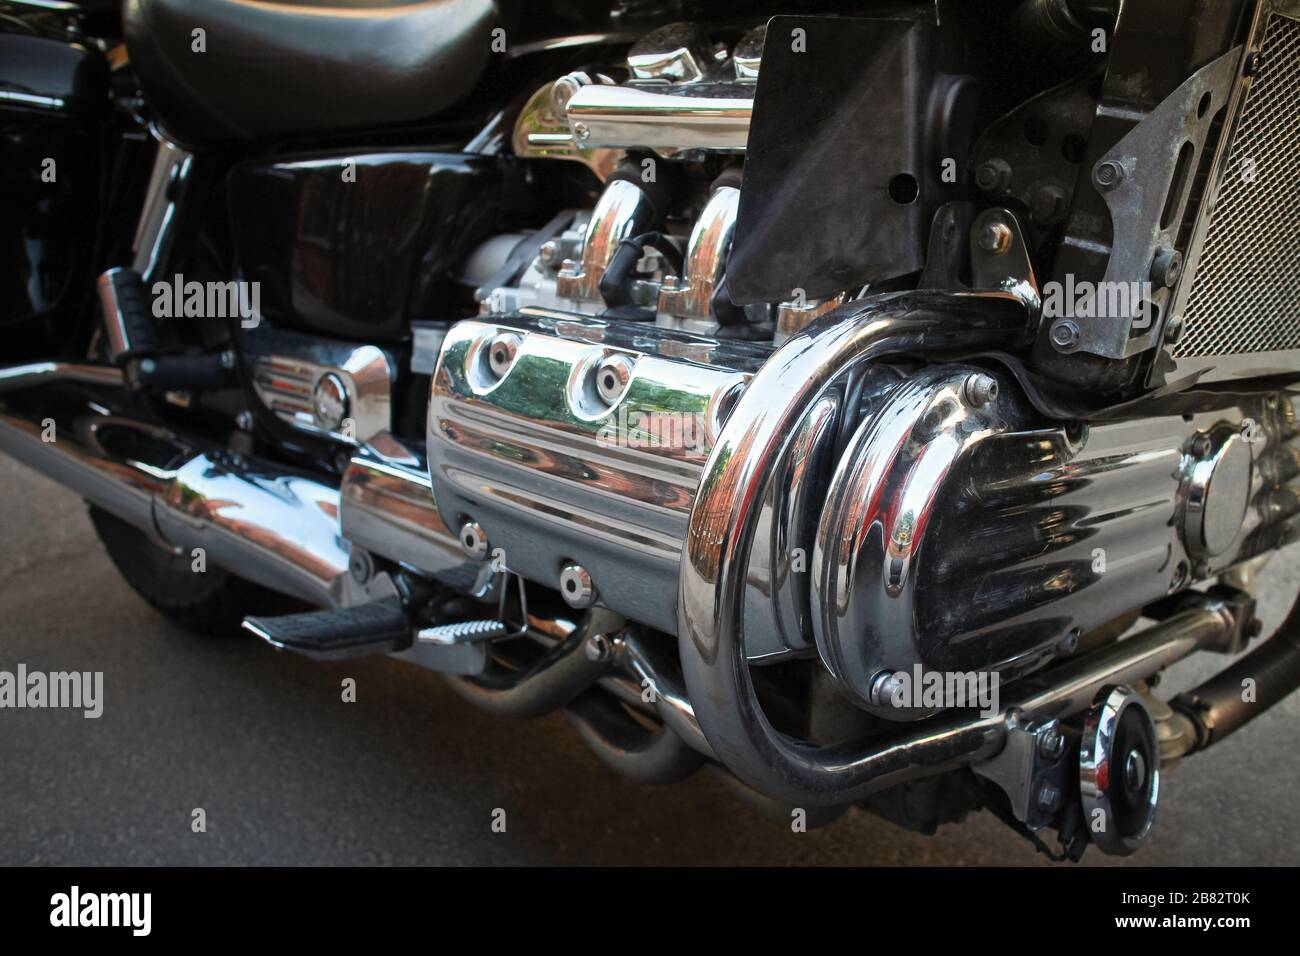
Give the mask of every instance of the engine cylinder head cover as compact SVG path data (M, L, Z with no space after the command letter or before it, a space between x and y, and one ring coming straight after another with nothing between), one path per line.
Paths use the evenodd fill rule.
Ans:
M1080 789L1086 824L1093 840L1103 852L1114 855L1130 855L1142 845L1151 830L1158 800L1160 752L1154 723L1146 704L1138 693L1128 687L1115 685L1101 688L1084 724L1080 755Z

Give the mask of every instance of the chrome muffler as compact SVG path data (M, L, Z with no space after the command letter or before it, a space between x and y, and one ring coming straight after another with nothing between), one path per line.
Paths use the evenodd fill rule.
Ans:
M209 448L159 427L105 413L103 408L84 401L78 409L43 404L39 413L23 413L11 407L0 413L0 450L68 488L94 504L148 533L161 545L182 552L201 548L213 564L323 608L343 605L350 547L339 531L339 490L310 477L288 474L278 466L263 465L222 449ZM42 369L8 370L0 378L32 384L68 380L112 385L107 369L69 378L56 363L47 363Z

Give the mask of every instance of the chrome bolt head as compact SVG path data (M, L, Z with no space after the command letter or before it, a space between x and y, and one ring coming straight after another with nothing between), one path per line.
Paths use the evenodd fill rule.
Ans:
M488 365L495 377L502 378L509 370L518 352L521 340L517 334L512 332L504 332L497 335L489 345L488 354Z
M988 224L982 229L979 239L979 244L982 249L997 256L1005 254L1011 246L1013 235L1010 229L1004 222L993 222Z
M596 602L597 594L592 578L585 568L575 563L568 563L562 569L559 580L559 591L568 605L577 609L589 608Z
M988 405L997 399L999 391L998 381L987 373L976 373L967 378L963 387L963 393L967 401L973 406L980 407Z
M587 141L590 137L590 129L584 122L575 122L572 127L575 137L580 141Z
M1054 724L1044 730L1038 740L1039 753L1046 759L1053 760L1061 755L1065 747L1065 738L1057 725Z
M612 406L623 396L631 379L634 364L630 357L617 353L606 357L597 364L595 371L595 385L597 393L605 403Z
M893 695L900 685L900 680L893 671L885 670L876 674L871 681L869 695L871 702L877 706L884 706L892 703Z
M480 560L486 558L489 548L488 538L483 528L476 521L469 521L461 526L458 538L462 549L468 557Z

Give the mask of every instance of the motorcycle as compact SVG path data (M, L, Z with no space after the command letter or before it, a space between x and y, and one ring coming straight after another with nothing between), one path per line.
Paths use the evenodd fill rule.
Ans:
M710 767L767 812L825 823L856 804L923 831L984 807L1055 858L1137 851L1154 824L1161 772L1224 739L1300 685L1300 612L1208 682L1167 699L1154 693L1163 669L1195 652L1241 655L1260 634L1253 589L1263 562L1299 536L1300 300L1300 5L1293 0L991 0L981 3L418 0L0 0L0 110L4 205L0 449L83 496L104 548L129 585L162 613L198 631L239 630L316 660L385 655L437 671L478 707L518 719L563 709L585 742L617 772L662 784Z

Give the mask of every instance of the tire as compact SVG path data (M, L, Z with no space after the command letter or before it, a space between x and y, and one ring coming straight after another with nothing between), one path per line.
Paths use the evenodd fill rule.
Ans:
M212 566L201 573L192 570L192 557L187 553L173 553L159 544L138 528L93 505L88 505L90 519L109 557L127 583L156 610L189 631L206 636L226 636L239 633L241 620L247 615L272 615L294 613L308 609L301 601L264 588Z

